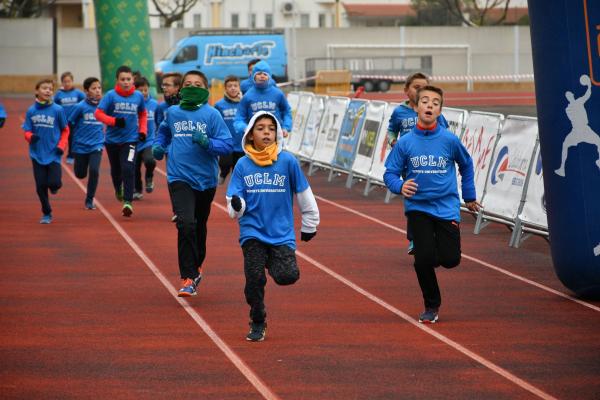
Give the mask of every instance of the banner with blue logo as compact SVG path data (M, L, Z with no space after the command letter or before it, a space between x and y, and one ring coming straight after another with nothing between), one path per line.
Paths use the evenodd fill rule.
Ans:
M339 140L336 148L336 152L333 161L333 166L347 170L351 168L353 163L360 134L365 117L368 102L365 100L355 99L350 102L346 111L340 130Z
M581 296L600 297L600 0L529 0L529 6L541 153L543 161L545 191L549 232L553 262L557 275L563 284Z

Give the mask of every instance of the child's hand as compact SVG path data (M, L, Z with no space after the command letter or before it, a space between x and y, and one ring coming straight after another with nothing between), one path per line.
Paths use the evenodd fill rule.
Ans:
M283 137L286 138L289 136L289 132L287 130L283 129L282 132Z
M115 120L115 125L113 126L120 128L124 128L126 124L125 123L125 119L122 117L116 117Z
M202 147L206 149L209 147L209 139L205 132L195 131L192 136L192 141L196 143Z
M61 156L64 154L64 150L62 148L58 147L57 146L55 150L58 155Z
M465 202L465 204L468 210L474 212L478 212L482 207L482 206L479 202L475 201L470 201L472 202Z
M30 137L30 144L32 144L36 143L40 139L39 135L33 134Z
M239 212L240 211L242 207L242 203L240 197L236 195L233 195L231 199L231 205L233 209L237 212Z
M414 179L409 179L404 182L404 183L401 190L401 193L404 197L409 198L413 196L417 191L418 185L415 181Z
M165 154L165 148L159 145L156 145L152 147L152 149L153 157L157 160L162 160Z
M140 142L144 142L145 141L147 136L146 133L140 132L138 134L138 139Z
M303 241L307 242L311 240L315 235L316 237L317 232L316 231L311 233L301 231L301 241Z

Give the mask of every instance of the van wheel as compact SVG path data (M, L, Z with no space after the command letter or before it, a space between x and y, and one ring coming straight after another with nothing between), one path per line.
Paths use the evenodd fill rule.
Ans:
M375 90L375 85L373 81L367 80L369 81L364 81L362 84L362 86L364 86L366 92L371 92Z
M389 81L382 81L378 82L378 90L381 92L386 92L390 89L391 85Z

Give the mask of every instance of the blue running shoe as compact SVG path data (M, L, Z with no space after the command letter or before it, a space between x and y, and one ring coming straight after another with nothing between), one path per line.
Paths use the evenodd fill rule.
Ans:
M430 323L432 324L437 322L438 320L438 309L426 309L424 312L419 315L419 322L427 324Z
M264 341L266 334L267 322L258 323L254 322L250 322L250 330L245 339L249 341L255 342Z
M407 250L407 254L409 255L413 255L415 254L414 241L411 240L409 243Z
M47 214L43 215L39 222L41 224L50 224L52 221L52 215L50 214Z
M86 199L85 202L85 208L89 210L95 210L96 208L95 204L94 203L93 199Z
M187 297L196 296L197 294L197 287L200 282L202 278L202 275L200 275L196 278L192 279L188 278L184 280L183 279L182 287L178 292L178 297Z

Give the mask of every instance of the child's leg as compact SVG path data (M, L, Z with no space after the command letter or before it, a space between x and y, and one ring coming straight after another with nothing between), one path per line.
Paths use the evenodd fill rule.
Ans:
M102 149L89 154L89 176L87 186L87 199L92 201L95 196L96 190L98 185L99 177L100 166L102 158Z
M76 177L80 179L86 178L88 170L89 158L89 154L74 153L74 172Z
M187 183L180 181L169 183L172 204L175 211L178 216L177 220L178 238L178 256L180 275L182 279L195 279L199 274L196 262L198 258L196 224L195 213L195 195L194 191Z
M233 165L232 158L232 154L227 154L229 155L223 155L219 156L220 177L224 179L225 178L226 178Z
M414 267L423 296L426 309L438 309L441 304L441 295L436 276L435 269L438 265L436 250L435 225L435 220L430 216L424 213L418 212L410 212L407 214L408 224L412 232L415 249L415 256Z
M266 318L266 314L264 302L264 289L267 281L265 272L265 268L268 258L268 249L266 245L255 239L249 239L242 246L244 258L244 269L246 281L244 292L247 302L250 307L250 319L256 323L263 323Z
M436 246L439 264L446 268L452 268L459 265L461 258L460 231L458 222L438 220L436 225L435 232L437 245Z
M113 185L116 192L118 192L121 190L122 182L121 168L120 157L120 145L116 144L105 144L107 155L109 160L111 176Z
M36 187L36 192L38 196L41 203L41 208L43 215L50 215L52 210L50 205L48 193L48 178L49 170L48 166L40 164L32 158L33 171Z
M285 245L279 246L269 246L269 258L267 262L267 267L269 274L278 285L290 285L294 283L299 279L300 275L295 254L295 250L290 247Z
M153 180L153 173L156 166L156 161L153 156L152 151L152 147L148 147L143 150L142 155L143 161L145 168L145 179L146 185Z
M211 209L211 204L214 198L216 192L216 188L212 188L204 191L195 191L195 206L196 234L195 236L197 240L196 244L197 252L195 252L197 256L195 263L196 267L200 269L206 256L207 223Z
M140 193L142 193L143 189L143 185L141 176L142 154L138 153L136 158L135 161L135 192Z
M246 154L243 152L233 152L232 154L231 152L232 160L232 168L234 168L240 158L241 158Z
M123 197L125 202L131 202L133 199L133 195L135 183L135 172L136 150L136 143L125 143L121 145L120 153L120 161L124 193Z
M62 170L60 162L53 162L48 165L48 170L47 185L50 190L54 195L62 186Z

